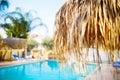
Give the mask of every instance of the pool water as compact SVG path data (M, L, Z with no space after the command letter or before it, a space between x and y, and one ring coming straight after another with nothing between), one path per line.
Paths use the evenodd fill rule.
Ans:
M0 80L84 80L87 75L88 75L96 69L97 65L93 64L88 64L86 65L88 72L87 74L77 73L74 72L70 66L66 65L64 66L66 67L60 67L62 66L58 61L54 60L46 60L44 61L43 61L32 63L19 65L15 66L0 68Z

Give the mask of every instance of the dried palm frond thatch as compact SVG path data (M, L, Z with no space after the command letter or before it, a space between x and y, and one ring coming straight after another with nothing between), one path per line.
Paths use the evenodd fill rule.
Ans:
M88 55L88 51L91 47L96 49L97 50L98 62L100 62L99 48L102 49L106 50L108 52L107 54L111 60L112 62L114 59L114 51L118 51L117 52L118 55L120 52L120 0L68 0L61 8L57 13L55 22L56 30L54 38L54 45L55 53L59 55L60 59L59 57L60 60L64 59L64 60L68 59L69 56L74 55L76 61L81 62L86 61L86 56ZM83 52L83 49L86 49L86 53ZM72 54L73 53L75 54Z
M4 39L0 39L0 50L7 49L5 48L12 49L26 49L27 48L26 41L25 39L13 38L6 38Z

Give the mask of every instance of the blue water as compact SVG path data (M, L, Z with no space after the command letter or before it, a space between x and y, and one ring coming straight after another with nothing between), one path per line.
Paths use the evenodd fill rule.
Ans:
M47 60L39 62L38 62L26 64L19 65L15 66L0 68L0 80L84 80L84 78L88 75L93 71L94 71L97 66L94 64L90 64L86 65L88 72L87 74L77 73L74 72L70 66L66 65L64 66L66 67L60 67L62 66L58 61L52 60Z

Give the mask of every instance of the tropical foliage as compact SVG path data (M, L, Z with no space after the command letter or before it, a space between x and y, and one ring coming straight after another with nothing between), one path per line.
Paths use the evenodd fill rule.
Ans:
M2 38L2 34L0 34L0 38Z
M120 0L68 0L61 8L56 15L55 26L56 24L56 30L54 38L54 41L55 53L59 54L60 56L65 58L66 59L67 59L69 54L70 57L72 54L72 58L74 56L76 57L74 58L76 62L86 62L88 54L89 48L95 48L97 51L96 55L97 53L98 62L101 62L100 54L99 53L99 49L101 49L101 48L107 52L106 56L107 55L111 61L109 62L113 62L115 57L115 50L119 56L120 52ZM85 49L86 49L86 53L82 51ZM67 53L68 55L66 55Z
M36 41L30 38L28 39L27 40L27 51L29 52L34 48L39 46L39 43Z
M33 11L25 12L27 13L21 12L23 11L19 8L16 8L16 10L7 14L4 19L4 23L2 24L1 25L1 26L5 31L8 37L23 38L27 38L29 32L33 29L37 27L42 25L44 23L42 23L40 18L39 17L35 17L31 14L33 14ZM35 24L34 23L34 22L39 22Z
M8 0L0 0L0 11L2 11L9 7L9 3Z
M46 48L48 50L52 50L53 48L53 39L48 37L47 37L43 39L42 46Z

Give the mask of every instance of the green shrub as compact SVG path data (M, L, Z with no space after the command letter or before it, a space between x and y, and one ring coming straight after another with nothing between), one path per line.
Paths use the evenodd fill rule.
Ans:
M42 46L46 48L48 50L52 50L53 48L53 39L48 37L47 37L43 39Z
M0 38L3 38L2 34L0 34Z
M32 39L28 39L27 42L27 51L30 52L30 50L34 48L39 46L39 43L36 41Z

